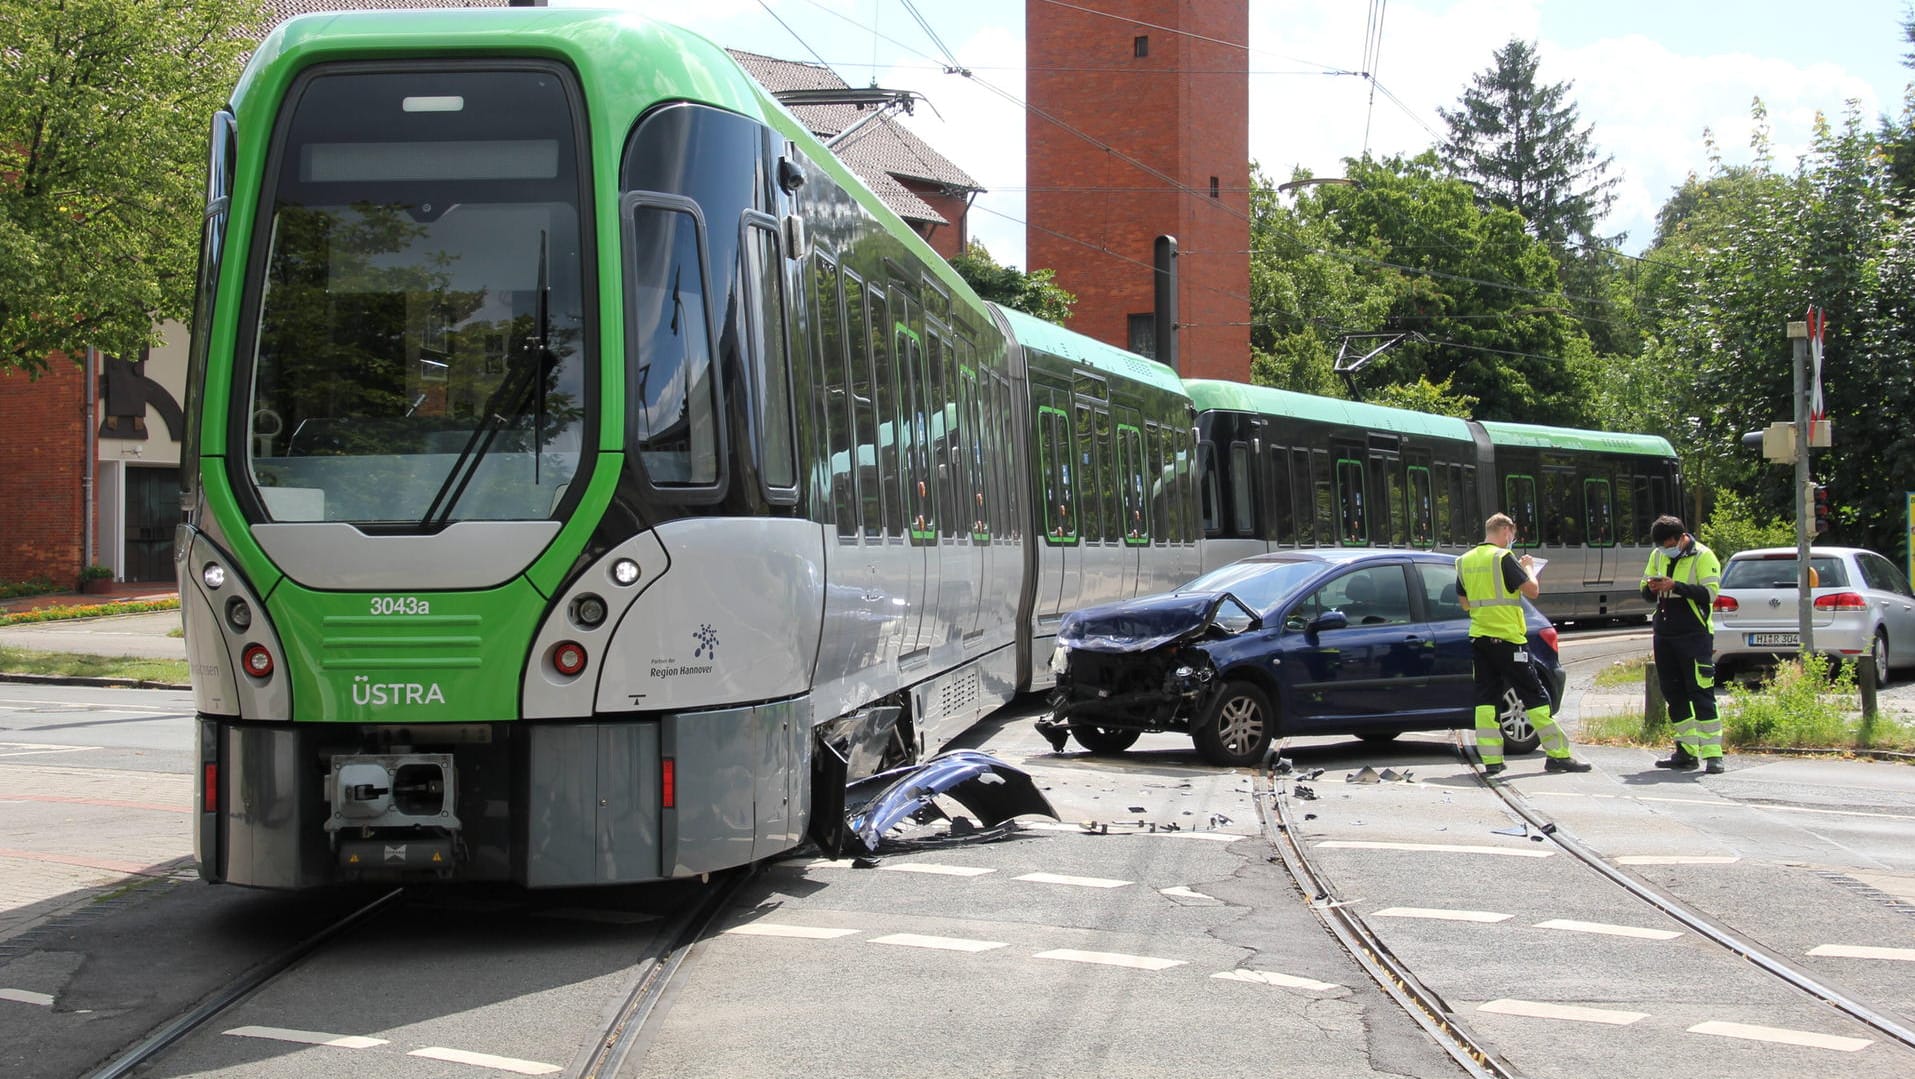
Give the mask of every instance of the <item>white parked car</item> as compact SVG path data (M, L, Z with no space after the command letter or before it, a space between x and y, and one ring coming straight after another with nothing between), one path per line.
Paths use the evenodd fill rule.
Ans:
M1842 661L1873 654L1880 684L1887 684L1891 666L1915 666L1915 595L1902 571L1882 555L1860 548L1814 547L1809 554L1813 575L1811 628L1814 650ZM1757 549L1736 553L1723 567L1719 593L1714 605L1714 649L1718 684L1775 662L1799 651L1798 551L1794 547Z

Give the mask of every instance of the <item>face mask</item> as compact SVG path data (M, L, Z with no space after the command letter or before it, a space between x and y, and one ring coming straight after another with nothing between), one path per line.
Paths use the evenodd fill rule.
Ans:
M1679 554L1681 549L1679 544L1659 548L1666 559L1673 561Z

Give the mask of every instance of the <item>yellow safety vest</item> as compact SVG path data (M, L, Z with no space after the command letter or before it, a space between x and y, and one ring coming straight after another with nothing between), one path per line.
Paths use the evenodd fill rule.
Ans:
M1698 604L1692 599L1685 599L1705 632L1713 633L1712 611L1714 598L1719 593L1720 563L1708 547L1697 542L1693 544L1692 553L1676 561L1687 562L1687 583L1704 585L1708 590L1711 598L1708 604ZM1671 576L1672 562L1657 548L1650 554L1644 574L1644 584L1650 577Z
M1506 549L1485 542L1458 558L1457 569L1462 589L1468 600L1472 637L1489 637L1521 644L1527 640L1526 617L1520 596L1507 590L1502 573L1502 559L1510 553Z

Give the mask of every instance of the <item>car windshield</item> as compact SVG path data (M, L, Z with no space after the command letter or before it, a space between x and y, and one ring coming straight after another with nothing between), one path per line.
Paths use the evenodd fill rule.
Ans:
M1211 571L1178 588L1178 592L1229 592L1260 614L1265 614L1278 606L1305 581L1315 576L1323 567L1323 563L1314 561L1289 562L1240 562Z
M1792 555L1733 558L1724 569L1720 589L1792 589L1797 587L1797 558ZM1831 556L1811 557L1810 564L1816 576L1816 587L1848 587L1848 576L1845 564L1841 559Z

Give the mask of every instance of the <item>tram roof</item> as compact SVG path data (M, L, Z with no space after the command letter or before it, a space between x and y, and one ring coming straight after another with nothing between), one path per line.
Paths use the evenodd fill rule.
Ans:
M1479 422L1488 435L1492 445L1549 449L1563 449L1667 457L1676 456L1671 444L1660 436L1604 432L1488 420Z
M1341 399L1320 397L1288 390L1217 380L1187 380L1184 384L1198 410L1237 411L1318 421L1369 430L1434 437L1466 442L1472 439L1467 420Z
M1025 347L1038 349L1097 370L1170 392L1180 397L1185 396L1185 386L1168 366L1072 331L1031 315L1001 305L996 308L1005 318L1018 342Z

